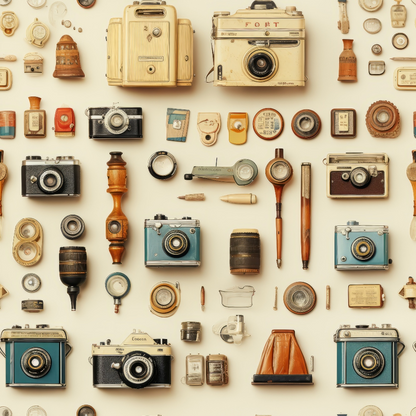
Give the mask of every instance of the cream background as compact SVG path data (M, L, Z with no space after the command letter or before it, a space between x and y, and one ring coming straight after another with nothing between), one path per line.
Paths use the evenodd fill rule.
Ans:
M210 32L213 10L235 10L249 6L250 1L174 1L179 17L191 19L195 32L195 80L193 88L171 89L124 89L106 86L106 31L110 17L120 17L129 1L98 0L94 9L82 10L74 0L67 0L68 18L83 33L48 24L48 7L35 11L22 0L13 0L10 6L0 9L16 11L21 25L11 39L0 33L0 54L17 54L18 62L3 64L13 70L14 84L10 91L0 93L0 109L17 111L17 137L13 140L1 140L9 173L3 196L3 230L0 242L1 282L11 293L1 301L0 327L42 323L64 327L74 348L67 361L67 389L8 389L0 382L0 404L10 407L15 415L23 415L31 405L40 404L50 415L71 416L82 403L94 406L98 415L229 415L318 416L345 413L354 415L367 404L378 405L387 416L397 412L407 416L416 404L414 397L416 357L411 345L415 338L415 313L397 294L415 268L415 243L409 238L409 225L412 218L412 192L405 173L414 145L412 130L413 93L394 90L392 82L394 68L403 64L390 61L391 56L415 56L415 28L416 6L405 0L409 16L404 30L391 29L389 0L375 14L363 11L356 0L348 1L351 30L345 37L353 39L358 62L358 82L352 85L336 81L343 36L337 28L338 2L316 1L277 2L280 7L295 4L306 16L308 85L302 89L247 88L221 89L205 83L205 75L211 67ZM171 390L104 390L92 388L92 369L87 360L92 344L108 339L120 344L134 328L139 328L154 337L168 338L173 347L172 382ZM407 346L400 360L400 389L335 389L336 349L332 336L340 324L392 323ZM321 162L328 152L350 151L385 152L391 157L390 197L385 200L332 201L325 196L325 167ZM201 221L202 266L197 269L148 269L144 268L143 221L160 212L171 217L191 216ZM344 224L351 218L366 224L386 224L390 226L390 257L395 261L388 272L342 273L333 269L333 231L335 224ZM293 328L308 363L311 355L315 356L314 386L260 387L249 384L272 328ZM79 199L51 198L31 199L20 197L20 166L26 155L73 155L82 162L82 195ZM106 163L113 150L121 150L127 166L129 192L123 197L123 209L129 220L129 237L122 266L112 266L105 233L105 220L112 208L112 198L107 193ZM142 106L144 115L144 140L128 142L88 140L86 110L89 106L111 106L114 101L123 106ZM272 106L282 113L286 126L281 137L270 143L257 138L250 125L248 142L240 147L229 144L225 125L228 111L247 111L251 120L259 109ZM234 228L259 228L262 246L262 269L259 276L236 277L229 274L229 236ZM189 387L180 382L185 373L185 356L190 353L206 355L219 352L228 355L230 383L225 387ZM283 268L275 268L275 199L272 185L265 179L264 168L279 146L294 168L293 178L283 191ZM252 158L259 167L258 179L249 187L195 180L187 183L182 177L196 165L213 165L217 156L219 165L231 165L241 158ZM85 245L88 255L88 276L79 296L77 312L71 312L66 288L58 276L58 249L67 245ZM45 254L39 264L29 269L18 265L12 257L11 244L15 225L22 217L33 217L43 225ZM365 113L372 102L381 99L391 100L401 111L402 133L395 141L371 138L365 126ZM303 161L312 162L312 248L309 271L301 270L300 243L300 166ZM165 320L152 315L147 307L150 288L160 280L180 281L183 299L177 314ZM53 78L56 42L68 32L78 44L85 79L65 80ZM380 283L388 296L383 310L349 310L347 304L347 286L352 283ZM316 309L307 316L296 316L287 311L281 298L286 287L294 281L306 281L315 288L318 298ZM31 94L40 96L48 117L48 138L31 140L23 136L23 114ZM352 107L358 111L358 138L351 140L334 140L330 135L329 111L335 107ZM250 335L240 346L224 344L211 330L212 325L231 315L243 312ZM309 107L322 117L322 131L316 139L306 142L292 135L290 123L294 113ZM166 107L191 109L190 127L186 144L165 141ZM195 124L198 111L219 111L224 122L217 144L209 149L200 143ZM157 150L170 151L178 161L178 174L169 182L156 181L147 171L147 160ZM255 286L254 306L248 310L227 310L221 306L218 290L248 284ZM113 301L104 288L105 277L118 270L129 276L133 289L123 302L119 316L113 313ZM75 109L78 130L74 139L55 139L52 129L55 109L65 104ZM25 42L25 30L36 16L51 28L51 37L45 48L40 51ZM73 243L63 237L59 229L62 218L71 213L80 215L86 223L86 235ZM203 342L190 346L179 339L180 322L195 319L203 324ZM44 75L35 78L23 73L23 55L30 51L39 51L45 58ZM250 206L226 204L218 199L222 195L247 191L258 195L258 204ZM21 278L30 271L42 277L42 289L31 297L21 287ZM45 300L45 311L38 316L20 311L20 301L29 297ZM410 45L405 51L396 51L391 44L391 37L400 30L409 35ZM378 78L367 74L368 60L386 60L387 72ZM362 27L364 19L377 16L384 26L378 35L367 34ZM206 202L185 202L175 197L194 192L205 192ZM207 301L205 313L199 309L199 286L205 285ZM331 311L325 310L325 285L330 284L332 292ZM381 43L384 53L377 58L369 50L374 43ZM273 312L274 286L279 286L279 311ZM0 358L0 378L4 377L4 359Z

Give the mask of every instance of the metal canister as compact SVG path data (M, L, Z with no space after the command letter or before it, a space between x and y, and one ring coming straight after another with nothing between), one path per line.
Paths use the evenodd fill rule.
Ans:
M15 138L16 126L16 113L13 111L0 111L0 138L5 139L13 139Z
M238 275L243 274L258 274L260 271L260 237L257 229L234 229L230 238L230 273Z
M182 322L181 325L181 340L188 342L200 342L201 326L201 322L196 322L188 321L186 322Z
M220 354L210 355L206 356L206 383L209 385L224 385L228 384L228 363L227 356Z

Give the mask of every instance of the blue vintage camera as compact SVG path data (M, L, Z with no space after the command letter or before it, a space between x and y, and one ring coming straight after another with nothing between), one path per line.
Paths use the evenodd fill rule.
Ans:
M387 226L377 225L360 225L355 221L348 221L346 225L335 226L335 242L334 251L335 269L340 270L388 270L389 266L392 262L388 257L388 236L389 230Z
M157 214L153 220L145 219L145 267L152 267L181 266L200 266L200 225L199 220L193 220L189 217L184 217L181 219L168 219L165 215Z
M10 329L4 329L1 334L1 342L6 343L5 354L0 348L0 351L6 359L6 386L17 387L65 387L65 365L66 357L72 349L68 341L66 332L61 328L51 328L47 325L37 325L36 328L30 328L27 324L23 330L21 326L14 326Z
M397 329L391 328L391 324L383 324L380 328L373 324L370 328L368 325L359 325L355 327L351 327L347 325L342 325L336 332L334 336L334 340L337 344L337 387L385 387L398 388L399 376L399 366L398 359L405 347L403 343L401 343Z

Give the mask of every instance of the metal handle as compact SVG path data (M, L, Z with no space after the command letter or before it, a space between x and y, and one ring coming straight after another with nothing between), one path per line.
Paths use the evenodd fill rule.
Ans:
M66 343L65 347L66 347L65 357L67 357L71 352L73 348L72 347L69 343Z
M254 0L252 4L251 3L250 9L254 9L256 5L265 5L266 7L266 9L276 9L277 7L274 1Z
M398 352L397 357L399 357L401 355L405 348L405 344L400 341L398 341L398 344L402 346L402 349ZM414 342L413 347L414 348L415 348L414 344L415 344Z

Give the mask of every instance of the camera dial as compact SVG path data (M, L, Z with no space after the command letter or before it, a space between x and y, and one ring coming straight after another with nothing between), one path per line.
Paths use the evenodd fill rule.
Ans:
M129 387L138 389L143 388L151 384L156 375L157 370L154 364L153 358L148 354L142 351L135 351L125 355L122 361L122 365L119 371L120 376L123 382Z

